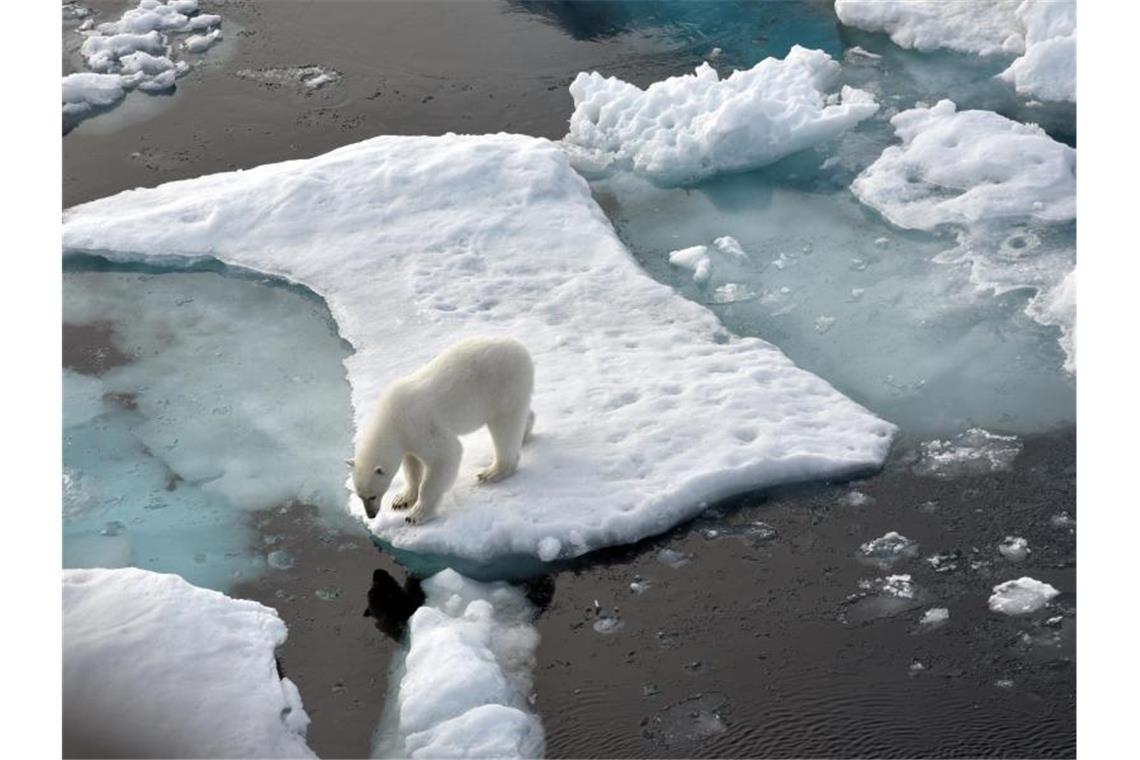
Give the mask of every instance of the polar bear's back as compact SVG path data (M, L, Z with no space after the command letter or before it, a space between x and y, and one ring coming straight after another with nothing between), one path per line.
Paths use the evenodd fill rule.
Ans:
M444 350L427 364L406 378L406 382L420 399L429 399L434 417L458 434L474 431L496 416L529 410L534 380L533 362L525 346L515 339L498 337L473 337L461 341Z

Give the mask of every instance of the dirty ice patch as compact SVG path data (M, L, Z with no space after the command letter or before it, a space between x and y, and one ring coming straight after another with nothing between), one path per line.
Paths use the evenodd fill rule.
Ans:
M664 185L688 184L714 174L755 168L832 138L874 114L879 107L869 93L845 86L837 94L827 92L838 76L840 65L822 51L793 46L784 59L767 58L748 70L737 70L723 80L712 66L704 62L690 75L673 77L652 84L644 90L615 77L606 77L596 72L580 73L569 87L575 106L564 142L578 168L595 174L611 168L630 169Z
M535 653L540 638L532 623L536 611L519 590L505 583L478 583L447 569L422 582L427 601L410 617L407 654L394 671L401 673L393 700L389 699L377 738L376 756L421 758L462 757L535 758L543 756L544 734L540 719L532 712Z
M995 586L988 602L991 611L1011 615L1027 614L1038 611L1059 594L1059 590L1048 584L1026 576L1016 580L1011 580Z
M835 11L841 23L867 31L886 33L896 45L905 48L926 51L942 48L983 55L1021 53L1025 47L1024 32L1016 11L1023 0L861 0L835 0Z
M71 757L95 750L108 757L316 757L304 740L309 721L294 683L278 675L274 651L286 640L287 630L275 611L253 601L233 599L219 592L198 588L175 576L130 568L122 569L65 570L63 576L63 752Z
M645 275L625 249L559 146L543 139L501 134L489 136L379 137L316 157L130 191L67 210L64 221L64 248L96 250L114 259L154 259L208 256L303 283L325 298L341 332L357 352L346 361L358 431L386 384L417 369L446 347L472 334L508 335L524 340L536 363L534 438L523 451L520 471L500 483L479 486L474 475L493 458L486 430L465 437L460 475L434 520L412 527L388 506L403 484L395 481L371 530L397 549L485 561L503 555L567 557L656 534L698 514L707 502L749 489L793 481L836 477L881 466L896 430L760 339L728 336L712 313ZM353 496L350 507L361 516L364 508Z
M931 107L918 107L897 114L890 120L902 145L889 147L851 183L854 195L898 227L931 231L944 225L956 233L957 246L940 254L936 261L969 267L971 282L981 290L993 291L995 295L1022 289L1035 290L1038 296L1027 305L1025 314L1041 323L1058 326L1060 346L1066 351L1065 369L1075 372L1075 348L1071 337L1075 328L1075 288L1064 285L1075 269L1076 150L1051 138L1037 125L1017 123L993 112L977 110L958 111L953 101L943 100Z

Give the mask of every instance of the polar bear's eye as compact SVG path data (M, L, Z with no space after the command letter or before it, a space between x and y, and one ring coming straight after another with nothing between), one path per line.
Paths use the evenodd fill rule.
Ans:
M383 469L380 467L376 467L375 470L376 474L383 475Z

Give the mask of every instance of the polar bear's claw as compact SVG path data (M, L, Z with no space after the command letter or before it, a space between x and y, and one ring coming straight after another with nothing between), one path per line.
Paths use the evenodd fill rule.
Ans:
M396 497L391 506L393 510L403 510L411 507L415 500L405 495L401 495Z

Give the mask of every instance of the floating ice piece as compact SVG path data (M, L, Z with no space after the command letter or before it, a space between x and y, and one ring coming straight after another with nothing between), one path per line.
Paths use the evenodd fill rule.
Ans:
M750 258L737 239L731 236L723 236L715 239L712 243L716 249L727 256L735 260L739 263L746 264L750 263Z
M683 552L668 548L659 551L657 556L658 561L674 569L676 569L688 564L691 559L691 555Z
M926 610L919 621L920 625L932 627L936 627L942 625L949 619L950 615L948 608L937 607Z
M272 87L283 86L292 86L304 91L316 90L325 85L339 81L342 77L341 73L334 69L313 65L307 66L273 67L257 69L242 69L235 72L236 76Z
M624 622L615 613L608 611L602 611L595 620L592 627L598 634L607 635L615 633L624 627Z
M850 186L860 201L878 210L891 222L904 228L930 230L943 223L970 225L990 218L1027 217L1049 222L1074 220L1076 212L1076 150L1049 137L1039 126L1012 121L993 112L976 110L958 111L951 100L943 100L929 108L914 108L897 114L890 120L903 145L888 147Z
M727 304L753 300L757 298L757 294L746 286L738 283L726 283L715 288L712 292L710 299L712 303L721 304Z
M919 590L908 573L859 581L860 592L848 598L842 618L848 624L861 624L881 618L890 617L913 608L919 601Z
M630 257L560 148L542 139L507 135L379 138L317 157L131 191L69 209L64 220L64 248L95 249L115 260L211 257L306 284L325 298L342 334L357 350L346 362L357 423L364 419L387 382L412 372L449 344L475 333L521 336L535 360L537 428L515 476L492 486L476 485L475 473L493 458L490 439L483 431L467 437L460 475L434 520L412 527L385 506L370 526L379 537L399 549L485 561L505 555L541 556L540 542L553 537L563 558L659 533L703 511L702 504L744 490L792 481L834 477L881 466L896 430L793 363L764 340L726 337L715 315L648 277ZM363 515L361 503L352 497L351 509Z
M877 564L890 565L902 559L917 556L918 552L918 544L895 531L891 531L878 538L867 542L861 545L859 551L862 558Z
M286 640L286 628L273 609L191 585L177 576L128 568L63 571L63 717L64 755L75 756L95 748L108 756L163 757L316 757L304 740L309 721L294 683L277 675L274 651Z
M699 245L670 252L668 261L675 266L681 267L692 272L694 282L701 286L708 282L711 272L711 263L708 253L708 247L704 245Z
M778 538L778 532L773 526L761 521L753 521L748 523L729 525L714 524L701 527L699 531L706 540L716 540L724 538L737 538L753 545L760 545Z
M686 184L714 174L756 168L834 137L875 113L879 106L869 93L846 86L830 96L824 92L838 74L840 66L824 52L793 46L784 59L768 58L746 71L736 71L723 81L711 66L703 62L692 75L678 76L654 83L644 90L615 77L605 77L596 72L579 74L569 88L575 106L564 142L578 166L585 170L630 169L666 185Z
M197 54L204 52L214 44L222 39L222 30L219 28L204 34L191 35L184 40L183 46L188 52Z
M1029 316L1041 324L1057 326L1061 331L1059 342L1066 356L1064 368L1068 373L1076 373L1076 269L1072 269L1055 287L1047 291L1038 293L1027 305L1026 312Z
M650 589L653 585L651 581L639 575L636 575L629 585L632 593L637 594L641 594Z
M545 740L540 720L528 709L533 693L533 671L539 636L531 623L535 612L521 592L505 583L484 584L469 580L449 569L422 582L427 602L409 620L409 644L395 697L389 700L385 722L395 726L387 740L395 746L382 747L381 757L541 757Z
M1000 74L1000 78L1012 84L1019 94L1045 101L1076 101L1076 0L1026 0L1017 8L1016 16L1025 30L1025 53Z
M993 587L993 593L988 602L991 611L1012 615L1028 614L1041 609L1060 592L1048 583L1041 582L1029 577L1023 577L1016 580L1011 580Z
M854 507L863 506L873 503L874 499L870 496L856 489L852 489L843 494L839 499L840 503L845 505Z
M1021 0L862 0L835 0L835 11L841 23L868 31L887 33L893 42L901 47L926 51L941 48L984 55L1022 52L1025 42L1017 11Z
M916 474L945 479L966 475L981 474L1007 469L1021 452L1022 444L1018 437L996 434L977 428L972 428L953 440L933 440L920 444L920 459L912 468Z
M1026 558L1029 552L1028 543L1026 539L1021 537L1006 536L998 546L999 553L1008 560L1012 562L1021 562Z
M890 597L910 600L916 598L916 588L912 581L912 576L909 574L898 574L888 576L883 580L883 584L880 588L880 593Z

